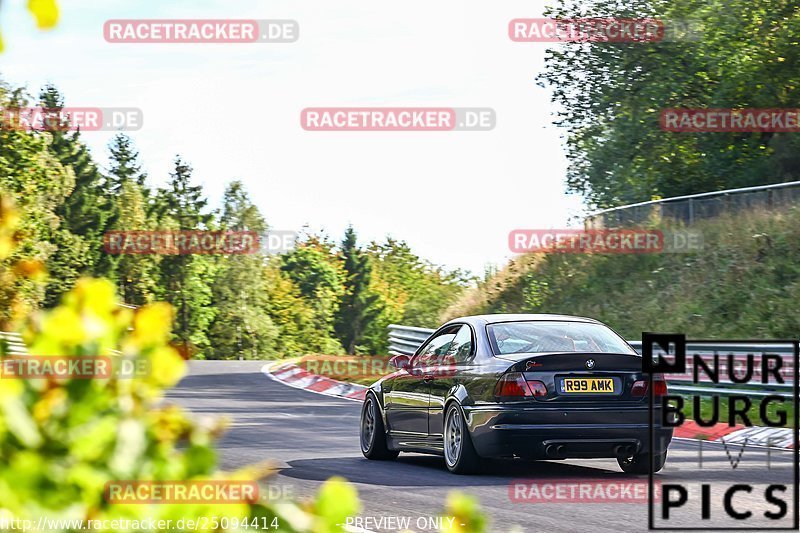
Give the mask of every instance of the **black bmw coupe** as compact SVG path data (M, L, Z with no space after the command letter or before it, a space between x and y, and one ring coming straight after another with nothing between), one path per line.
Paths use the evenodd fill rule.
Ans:
M664 464L673 429L659 425L653 428L653 452L650 456L648 376L642 373L642 360L635 350L609 327L595 320L566 315L474 315L452 320L435 331L412 356L397 355L389 361L398 370L370 386L362 408L360 434L362 453L369 459L395 459L400 451L442 454L448 469L456 474L478 471L482 458L517 458L525 460L580 458L616 458L623 471L638 474L659 471ZM662 376L655 375L651 393L655 396L666 395L667 388ZM653 399L655 424L661 420L659 402Z

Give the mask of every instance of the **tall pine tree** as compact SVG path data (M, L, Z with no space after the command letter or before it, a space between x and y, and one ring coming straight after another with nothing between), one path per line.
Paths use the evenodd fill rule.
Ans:
M380 313L379 296L369 291L372 269L369 256L357 247L357 235L350 225L346 230L341 246L341 252L346 279L345 284L345 292L341 299L335 323L335 331L342 344L349 354L355 354L357 346L361 340L366 326Z
M57 213L61 221L61 226L54 236L54 244L58 247L47 263L51 280L46 289L45 304L54 305L61 294L70 288L80 275L113 276L114 259L103 251L103 236L114 216L114 206L104 192L106 181L92 158L89 150L80 138L80 131L71 131L68 119L62 123L49 122L43 126L45 135L52 136L48 148L66 170L74 175L74 187L63 203L58 206ZM56 115L64 109L64 98L54 86L48 85L40 92L40 106Z
M205 351L210 346L205 332L215 313L211 306L211 285L215 273L216 265L213 257L194 254L166 255L161 259L159 285L162 292L161 297L176 307L176 320L174 333L181 345L187 349ZM202 230L208 229L213 217L203 212L208 202L203 196L202 186L192 185L192 168L178 156L175 160L170 182L167 188L160 190L156 200L159 229Z

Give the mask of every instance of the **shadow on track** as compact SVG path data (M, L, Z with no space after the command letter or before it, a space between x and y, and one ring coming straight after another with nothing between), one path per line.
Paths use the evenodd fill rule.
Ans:
M325 458L288 461L289 467L281 470L280 474L287 477L318 481L323 481L333 475L341 475L353 482L372 485L393 486L443 487L474 486L507 486L512 479L558 480L563 479L639 479L639 477L612 470L617 464L603 460L597 462L597 467L550 461L532 462L493 460L487 461L481 474L468 476L451 474L446 470L441 457L412 454L402 454L396 461L370 461L360 457Z

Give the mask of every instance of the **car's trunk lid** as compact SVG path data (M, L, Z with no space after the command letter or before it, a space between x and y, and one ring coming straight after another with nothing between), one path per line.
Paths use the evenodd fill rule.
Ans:
M514 362L507 372L521 372L527 381L540 381L546 386L547 395L535 397L535 401L551 403L551 405L590 401L595 402L623 402L627 401L640 402L642 398L631 396L631 389L635 381L647 378L642 372L642 358L636 354L620 354L581 352L580 353L510 354L497 357Z

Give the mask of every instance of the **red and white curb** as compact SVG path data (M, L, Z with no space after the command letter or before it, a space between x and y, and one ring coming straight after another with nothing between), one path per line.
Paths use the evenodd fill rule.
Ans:
M714 442L728 444L746 444L750 446L758 446L791 449L794 444L794 432L792 428L782 427L778 428L754 426L748 427L740 425L731 427L725 424L719 424L709 427L699 426L696 422L688 420L674 429L674 437L680 439L702 440L708 442Z
M366 386L344 382L313 374L292 363L271 362L264 365L261 371L270 378L295 388L302 389L312 392L359 402L364 400L367 388Z

